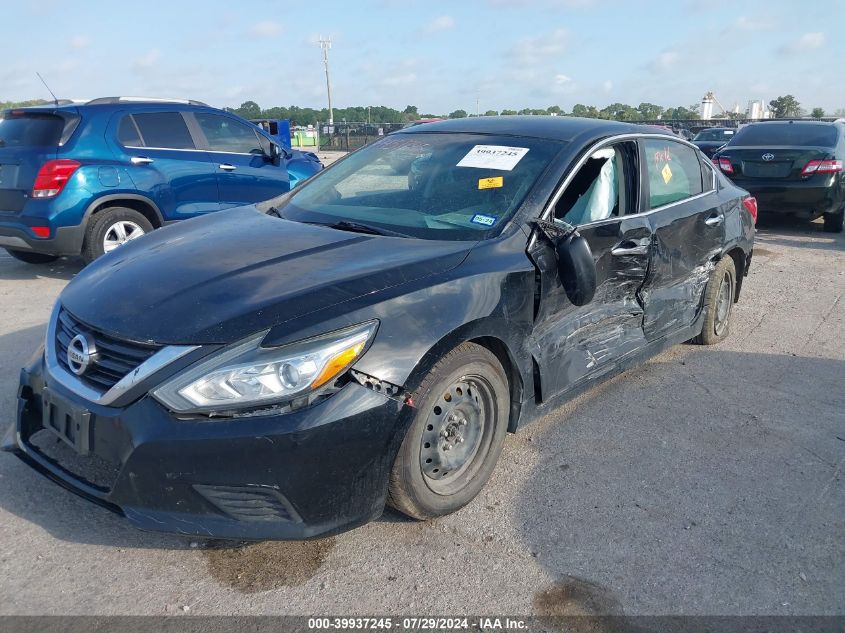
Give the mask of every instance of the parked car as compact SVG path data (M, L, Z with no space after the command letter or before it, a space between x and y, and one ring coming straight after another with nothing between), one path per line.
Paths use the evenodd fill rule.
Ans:
M626 123L559 117L504 117L451 120L410 128L356 151L295 190L270 201L180 223L134 241L83 270L63 289L50 319L45 347L21 373L16 425L5 444L36 470L82 496L121 513L139 528L232 539L300 539L351 529L380 515L386 502L416 520L446 515L471 502L491 475L508 431L512 432L600 382L679 342L717 343L729 335L732 310L752 260L755 201L717 172L709 160L686 141ZM417 152L415 178L388 169L394 152Z
M838 122L800 121L767 121L747 125L740 129L725 146L713 156L713 160L732 181L755 196L762 214L789 214L802 219L811 220L824 216L824 231L842 233L845 220L845 175L842 170L845 156L845 124Z
M710 157L719 149L731 140L736 131L735 129L717 127L715 128L707 128L700 131L691 141L707 156Z
M277 196L323 168L316 155L281 148L265 132L237 116L194 101L173 101L115 97L96 99L83 104L68 103L2 111L0 115L0 244L15 258L30 263L47 263L63 255L81 255L89 262L119 246L168 223Z

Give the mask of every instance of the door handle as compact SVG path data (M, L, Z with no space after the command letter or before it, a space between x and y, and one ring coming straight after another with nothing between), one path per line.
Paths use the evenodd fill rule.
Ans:
M135 165L146 165L150 164L154 162L154 160L148 157L140 156L134 156L130 158L130 162Z
M611 250L611 254L615 256L634 255L644 255L648 254L651 238L643 238L636 240L624 240Z
M229 171L230 172L236 170L236 166L229 164L224 163L219 165L219 168L225 171Z
M714 227L721 225L724 221L724 216L720 214L721 215L709 217L705 220L705 224L709 226Z

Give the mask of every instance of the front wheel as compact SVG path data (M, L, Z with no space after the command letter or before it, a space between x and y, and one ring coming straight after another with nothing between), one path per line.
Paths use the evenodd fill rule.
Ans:
M88 263L130 241L138 238L147 233L151 232L154 228L147 218L139 212L129 208L113 207L98 212L92 217L87 226L82 254L84 259Z
M734 262L731 256L725 255L716 265L711 273L705 292L703 308L704 312L702 333L692 341L698 344L710 345L720 342L729 336L731 314L734 301L736 285L736 272Z
M496 356L484 347L471 343L463 343L444 356L427 374L413 396L417 407L392 469L388 493L388 504L414 519L430 519L454 512L470 502L481 490L491 475L501 452L507 429L510 406L507 378Z
M58 259L58 256L27 251L22 251L10 249L5 249L10 256L23 262L31 264L41 264L50 263Z

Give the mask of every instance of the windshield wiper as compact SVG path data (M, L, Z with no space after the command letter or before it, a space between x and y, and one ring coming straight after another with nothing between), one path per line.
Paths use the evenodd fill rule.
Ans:
M378 228L367 224L343 220L335 222L305 222L308 224L323 226L339 230L384 236L403 237L411 237L410 235L386 229Z

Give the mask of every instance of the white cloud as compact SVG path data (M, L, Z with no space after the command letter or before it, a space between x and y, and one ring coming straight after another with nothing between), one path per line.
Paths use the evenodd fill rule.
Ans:
M511 56L519 63L523 65L534 65L546 61L555 61L554 57L562 54L566 48L569 40L569 33L566 29L560 28L550 33L520 40L511 50Z
M611 92L613 88L613 83L612 81L608 79L603 82L602 86L603 92L607 93Z
M795 54L818 49L825 45L826 39L825 33L820 32L809 32L804 34L798 39L779 48L779 52L783 54Z
M249 30L250 34L256 37L265 38L271 38L276 37L282 33L284 29L282 25L277 22L270 20L263 20L252 25Z
M559 85L567 84L568 83L572 82L572 78L564 74L557 74L555 77L555 83Z
M135 59L132 64L133 68L137 70L146 70L155 66L161 57L160 51L157 49L152 49L142 56Z
M769 17L756 17L750 18L746 16L740 16L735 23L736 28L743 31L761 31L770 30L774 27L774 23Z
M417 81L417 75L414 73L408 73L406 74L393 76L384 78L380 83L384 86L390 87L411 85Z
M423 30L427 33L433 33L451 29L455 27L455 21L450 15L444 15L436 18L427 24Z
M678 63L680 59L680 54L674 50L665 50L649 63L649 68L655 71L661 71L659 72L667 71L675 67Z
M80 50L84 49L88 47L90 43L90 39L86 36L82 35L77 35L72 37L70 41L70 45L71 49L76 50Z

